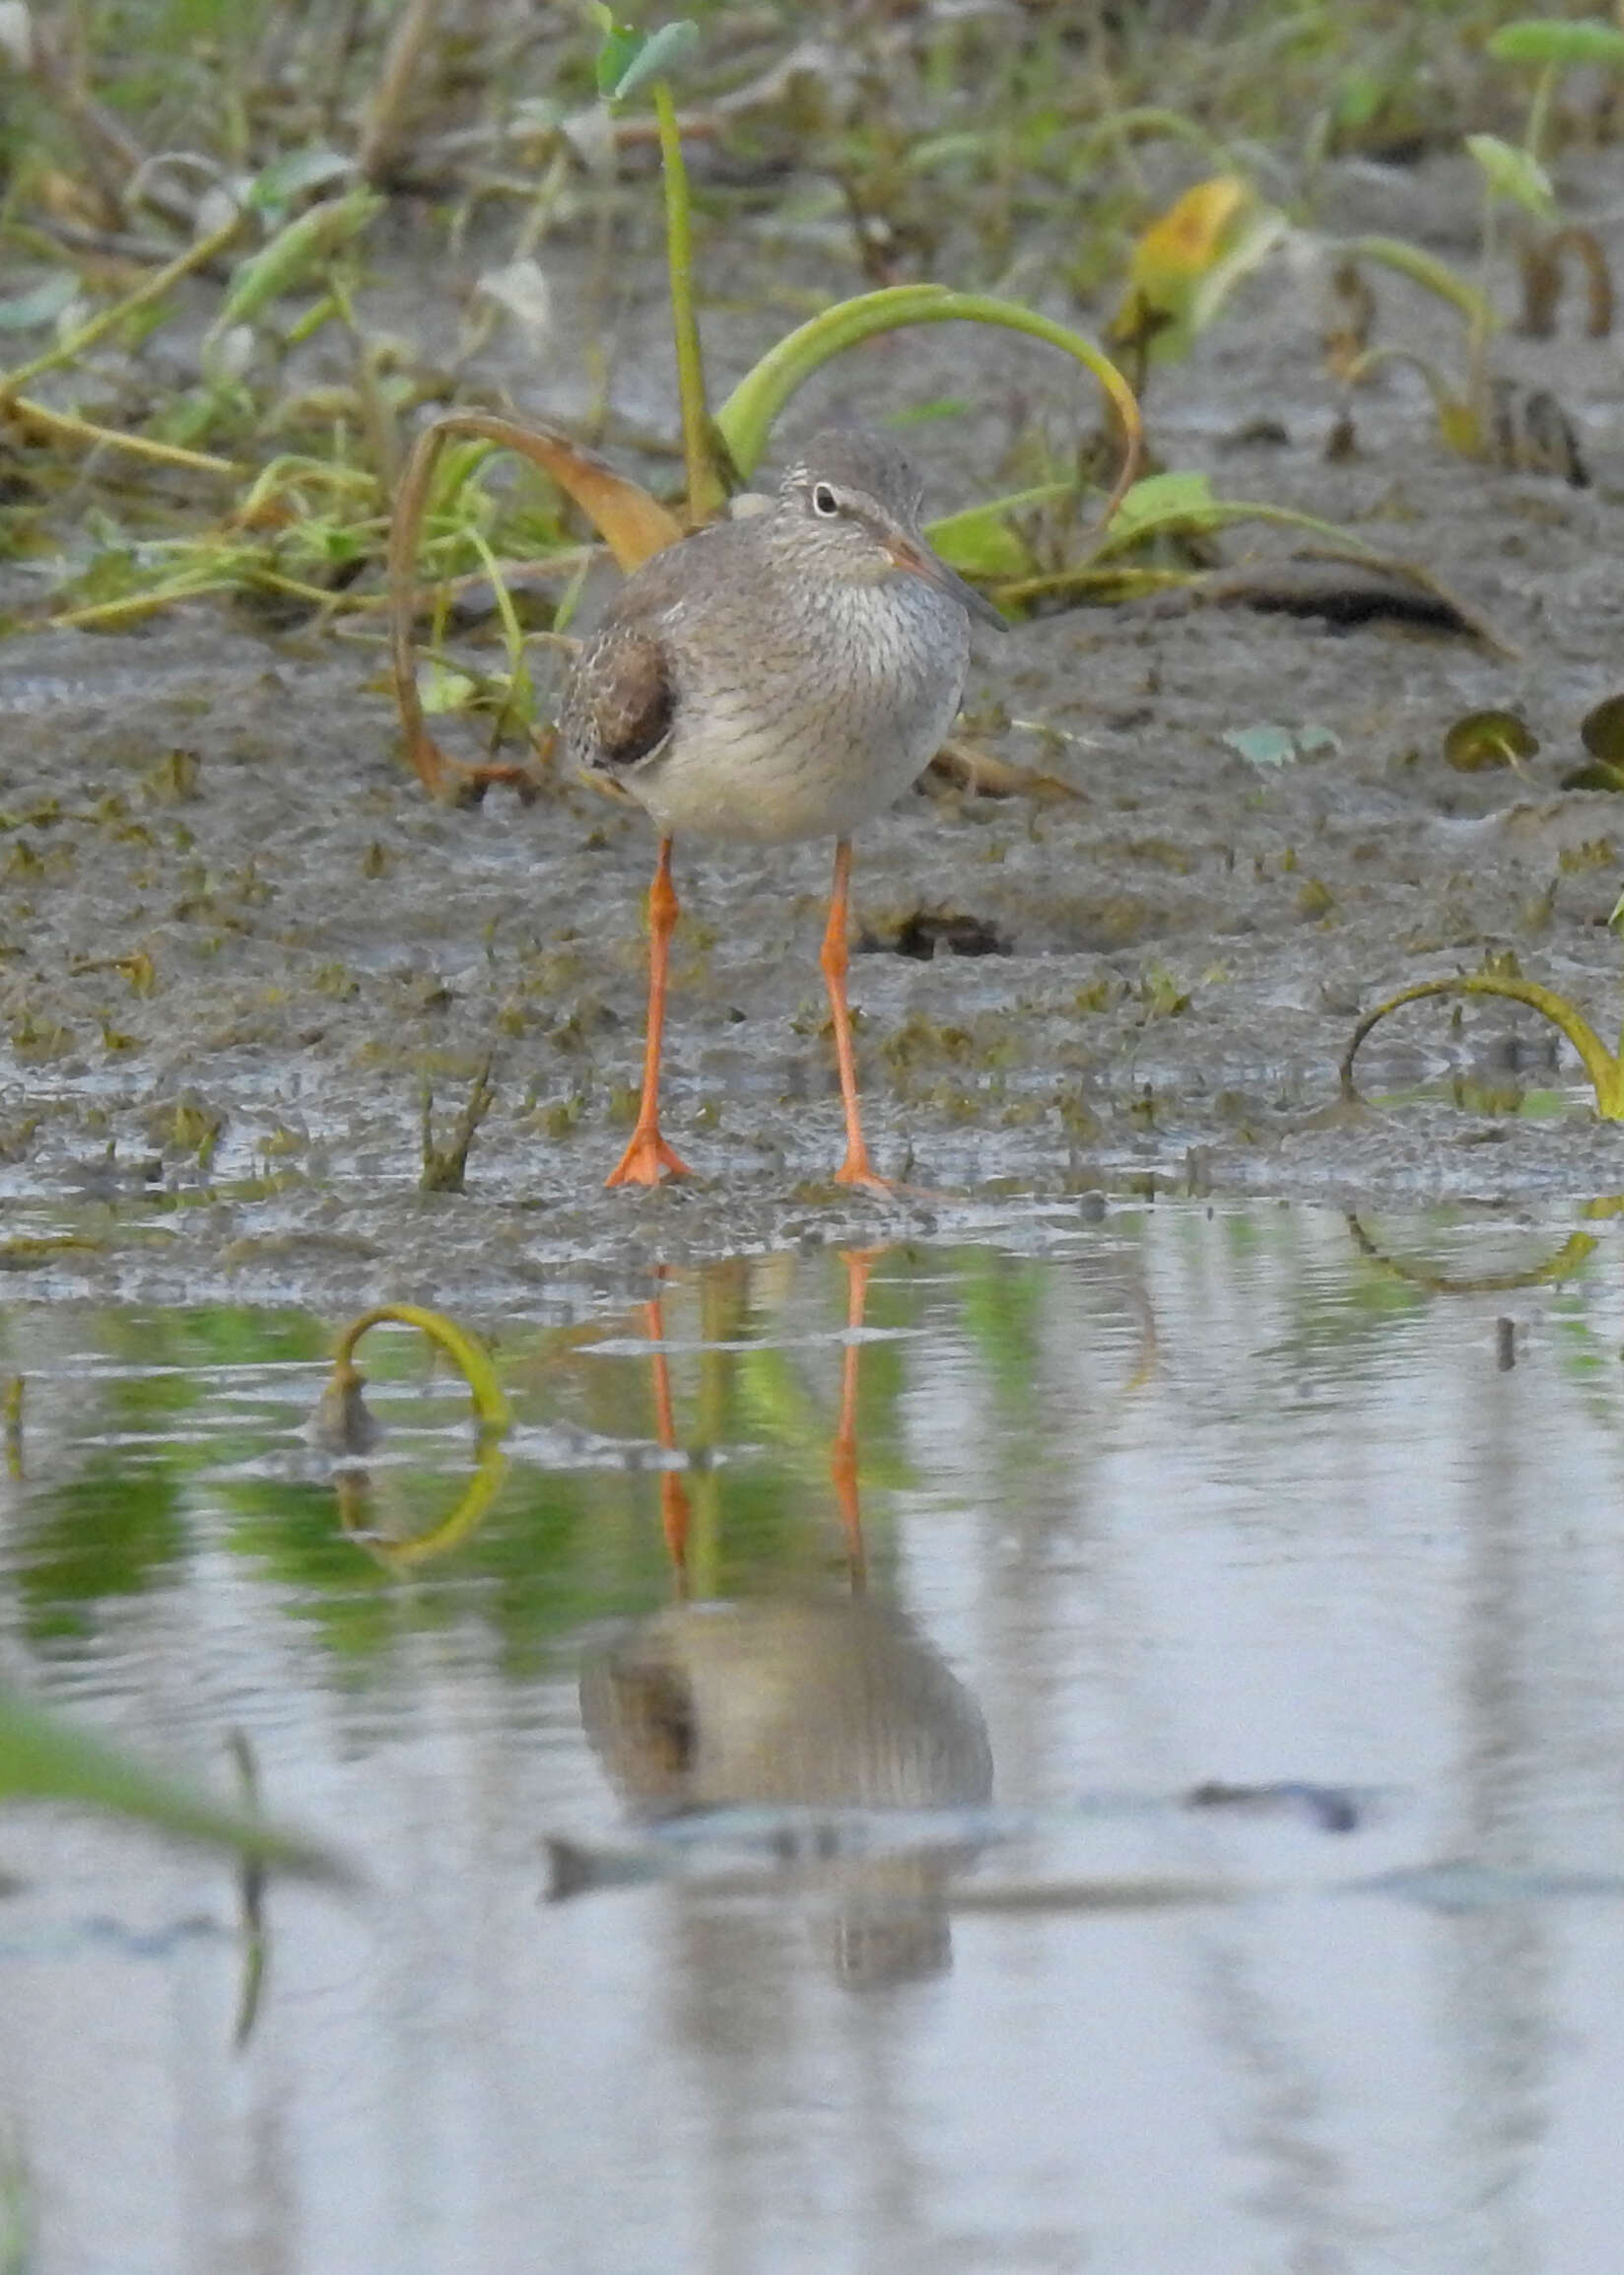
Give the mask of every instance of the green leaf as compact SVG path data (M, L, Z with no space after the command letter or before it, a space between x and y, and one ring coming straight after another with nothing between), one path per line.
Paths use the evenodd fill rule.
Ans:
M427 716L444 715L464 711L470 707L478 691L477 681L463 673L436 663L431 663L419 670L418 686L421 708Z
M1595 705L1583 719L1581 730L1584 745L1599 762L1624 771L1624 696L1614 695Z
M1350 133L1357 133L1373 121L1390 92L1390 83L1387 78L1367 69L1353 68L1338 85L1333 100L1334 118L1338 127Z
M1007 517L1012 513L1058 502L1076 495L1076 485L1069 481L1056 481L1005 496L932 521L925 532L934 550L962 574L984 578L1032 576L1035 567L1028 545L1008 524Z
M249 321L319 270L341 246L363 232L385 204L383 197L367 189L356 189L337 199L322 201L278 231L268 243L237 269L223 306L209 329L208 340L216 340L236 323Z
M1111 520L1093 558L1098 566L1162 530L1213 530L1244 521L1258 521L1308 532L1335 547L1341 557L1380 564L1384 557L1353 531L1298 511L1261 502L1214 499L1207 476L1191 473L1170 473L1145 478L1130 489ZM1397 563L1386 563L1389 570L1419 579L1422 574Z
M1492 191L1516 203L1535 219L1546 225L1555 220L1556 204L1553 186L1544 169L1533 158L1496 136L1482 133L1466 136L1466 147L1486 177Z
M1590 791L1614 793L1624 793L1624 771L1602 760L1594 760L1564 775L1559 786L1565 791ZM1614 926L1619 911L1616 906L1607 923Z
M48 276L27 293L0 301L0 331L23 331L37 328L52 321L73 300L78 290L78 278L73 272L59 271Z
M284 154L256 175L244 194L243 203L259 211L284 206L301 193L355 174L357 161L327 148L305 148Z
M1540 742L1520 715L1500 708L1471 712L1456 720L1446 732L1443 749L1446 762L1455 771L1472 772L1517 765L1521 760L1537 755Z
M638 88L657 78L668 77L674 64L684 55L698 45L700 36L697 25L687 20L680 20L663 26L644 38L639 39L618 80L609 93L608 100L613 103L622 102Z
M1213 496L1209 477L1201 473L1171 471L1147 477L1134 484L1125 495L1109 524L1111 539L1128 541L1140 535L1174 527L1210 529L1219 526L1226 511Z
M238 1854L310 1877L343 1878L337 1861L313 1842L213 1799L190 1784L148 1766L136 1757L8 1692L0 1692L0 1800L21 1797L71 1802L143 1822L172 1836L230 1848Z
M1575 21L1521 20L1500 28L1486 43L1489 55L1506 63L1561 67L1585 64L1624 68L1624 32L1597 18Z
M590 12L600 28L601 42L596 60L596 83L599 96L612 105L623 101L639 87L668 75L674 65L699 42L698 26L689 20L676 20L647 34L616 22L609 8L594 0Z
M599 96L612 101L622 79L643 43L643 35L631 27L621 26L616 23L609 7L593 0L589 11L600 29L601 41L596 60L596 82Z

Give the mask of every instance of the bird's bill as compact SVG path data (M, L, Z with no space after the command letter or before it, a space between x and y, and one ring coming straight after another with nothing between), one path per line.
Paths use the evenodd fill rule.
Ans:
M914 575L959 601L972 616L1002 632L1008 629L1007 623L995 605L927 548L899 537L889 539L886 549L895 567Z

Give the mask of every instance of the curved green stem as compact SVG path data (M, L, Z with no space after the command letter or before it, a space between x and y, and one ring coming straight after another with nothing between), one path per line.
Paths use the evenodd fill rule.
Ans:
M1526 1271L1460 1277L1443 1275L1409 1263L1383 1250L1366 1230L1356 1214L1349 1213L1346 1220L1351 1237L1367 1260L1390 1275L1433 1294L1508 1292L1534 1285L1559 1283L1579 1270L1599 1245L1595 1236L1575 1230L1557 1251Z
M487 1443L481 1451L473 1476L450 1513L426 1531L407 1539L386 1539L362 1534L356 1518L365 1506L364 1497L358 1500L353 1490L340 1489L340 1513L345 1532L361 1540L377 1561L394 1570L406 1570L434 1558L460 1545L476 1530L507 1478L510 1460L495 1443Z
M970 321L999 326L1037 337L1066 352L1091 372L1116 411L1126 439L1123 466L1105 518L1109 517L1137 468L1142 430L1137 403L1128 382L1116 366L1085 337L1020 305L931 284L890 287L843 302L789 333L756 364L716 414L715 423L740 473L749 474L763 454L772 425L787 401L814 372L841 351L876 334L915 323Z
M1531 1007L1556 1026L1578 1054L1593 1086L1597 1115L1604 1120L1624 1120L1624 1065L1609 1052L1585 1018L1562 996L1540 984L1489 974L1472 974L1418 983L1396 994L1363 1016L1356 1027L1338 1070L1344 1097L1358 1097L1353 1077L1354 1061L1360 1047L1375 1026L1397 1007L1418 1000L1455 995L1499 997Z
M360 1315L345 1331L334 1353L333 1382L340 1385L355 1374L353 1351L362 1338L375 1325L389 1323L415 1327L442 1349L462 1373L470 1393L482 1434L494 1436L507 1432L511 1414L491 1360L483 1345L441 1313L411 1304L385 1304Z
M1535 164L1539 164L1539 152L1551 103L1563 67L1554 56L1544 66L1537 81L1529 111L1523 143L1524 154Z
M1374 261L1391 269L1453 306L1469 326L1480 325L1487 331L1495 326L1494 310L1484 291L1464 278L1443 260L1404 240L1376 235L1367 235L1337 241L1335 249L1341 256Z

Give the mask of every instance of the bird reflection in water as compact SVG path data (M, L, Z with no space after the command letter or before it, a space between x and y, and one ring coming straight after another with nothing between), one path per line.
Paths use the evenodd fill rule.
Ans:
M911 1810L976 1807L991 1797L992 1765L982 1717L973 1698L904 1614L867 1594L859 1503L856 1412L866 1283L874 1255L847 1255L847 1337L831 1469L848 1582L845 1592L693 1602L688 1585L689 1499L685 1481L675 1466L661 1472L661 1510L678 1601L623 1630L583 1666L579 1697L587 1737L628 1811L646 1826L735 1807ZM796 1884L833 1897L828 1955L841 1982L859 1990L938 1974L952 1964L944 1897L953 1870L967 1860L963 1846L903 1855L829 1856L796 1872ZM678 1452L660 1299L646 1306L658 1435L668 1455Z

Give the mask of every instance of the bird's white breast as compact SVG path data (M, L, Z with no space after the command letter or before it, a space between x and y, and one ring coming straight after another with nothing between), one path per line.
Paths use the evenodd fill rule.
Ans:
M701 606L681 610L670 628L679 688L675 729L661 755L627 783L664 835L694 833L761 843L848 833L892 804L916 780L948 732L960 704L969 653L969 623L963 608L914 576L901 572L875 584L829 590L790 604L769 578L747 637L708 638Z

